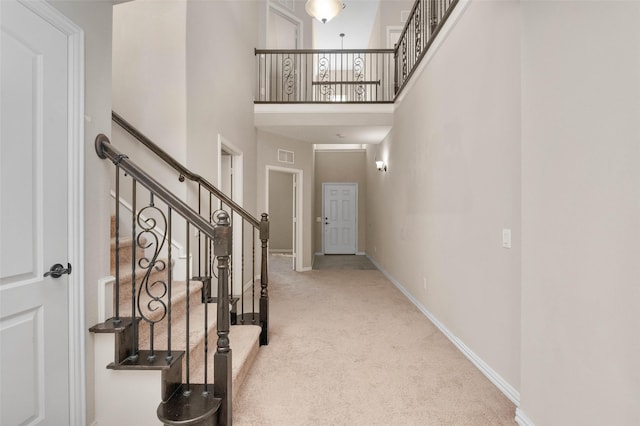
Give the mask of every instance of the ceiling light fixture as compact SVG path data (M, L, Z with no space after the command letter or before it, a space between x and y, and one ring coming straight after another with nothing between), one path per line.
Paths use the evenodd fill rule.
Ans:
M305 7L306 12L312 17L313 17L324 23L328 22L339 14L345 6L344 5L341 0L307 0Z

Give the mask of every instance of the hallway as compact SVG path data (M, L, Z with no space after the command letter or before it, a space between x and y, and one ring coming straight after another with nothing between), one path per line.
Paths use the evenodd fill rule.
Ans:
M269 345L262 348L234 404L234 424L240 426L261 425L514 425L515 406L470 363L402 293L377 270L314 270L303 274L290 271L290 260L282 256L270 256L271 341Z

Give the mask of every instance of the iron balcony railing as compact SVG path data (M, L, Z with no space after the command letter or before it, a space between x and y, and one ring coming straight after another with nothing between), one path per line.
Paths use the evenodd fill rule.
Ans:
M356 50L262 50L255 49L258 65L258 94L255 103L393 103L394 91L394 70L393 49Z
M408 82L459 0L416 0L401 34L393 49L337 50L255 50L258 73L256 103L392 103L399 95Z
M395 62L396 96L400 94L429 48L438 33L446 21L458 0L417 0L414 5L397 43L395 47Z

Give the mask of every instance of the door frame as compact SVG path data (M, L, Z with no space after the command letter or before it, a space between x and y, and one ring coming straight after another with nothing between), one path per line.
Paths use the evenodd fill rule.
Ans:
M68 71L68 109L67 129L68 133L68 172L67 176L68 214L67 220L68 260L73 266L73 273L68 276L69 352L69 418L72 425L84 424L86 420L86 407L85 298L83 283L85 278L84 229L85 216L84 211L84 113L84 31L60 11L44 0L25 1L17 0L23 5L52 25L67 37Z
M243 179L244 174L243 169L244 158L242 150L219 133L217 134L217 181L218 187L220 187L222 178L222 150L231 155L232 184L231 191L231 199L243 208L243 196L244 192ZM241 259L243 246L242 236L242 232L232 232L232 240L233 238L232 246L233 248L232 259ZM237 295L241 294L246 290L244 289L254 281L250 279L248 283L241 283L241 279L235 281L236 285L232 290L232 295ZM232 262L233 273L235 277L242 277L242 262ZM233 221L244 222L239 213L234 213L232 219Z
M354 244L355 244L354 251L354 255L359 253L358 249L359 247L358 241L359 235L358 231L359 221L359 213L358 209L359 199L359 186L357 182L323 182L322 185L322 251L323 256L326 254L325 243L325 222L324 218L325 210L325 189L326 185L347 185L355 187L355 221L354 225L355 229Z
M266 14L265 35L264 39L266 42L267 49L268 47L269 49L271 40L269 38L269 23L270 13L273 12L279 15L293 24L297 26L298 32L296 42L298 50L302 46L304 46L303 41L303 21L290 11L276 3L272 1L267 1L266 10Z
M298 272L305 272L302 261L303 243L303 225L304 219L302 214L303 210L303 170L299 169L276 166L270 165L266 165L265 172L265 211L269 213L269 175L271 171L283 172L286 173L293 174L296 183L295 202L295 213L296 213L294 250L295 254L295 270Z

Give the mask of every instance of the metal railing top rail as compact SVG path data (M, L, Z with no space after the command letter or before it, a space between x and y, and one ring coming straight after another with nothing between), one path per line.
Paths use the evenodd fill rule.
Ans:
M347 54L362 53L393 53L396 49L391 48L387 49L254 49L254 55L263 54L309 54L328 53L332 54L341 53Z
M157 197L163 201L176 212L183 217L196 228L208 237L213 240L215 237L214 225L210 223L190 207L183 201L172 193L129 159L126 155L122 153L113 146L107 136L103 134L99 134L96 138L95 143L95 149L98 156L102 159L110 159L113 163L124 171L135 180L145 187Z
M224 203L250 223L255 228L260 228L260 221L238 204L200 175L194 173L177 161L169 154L114 111L112 111L112 120L136 139L148 148L175 170L180 173L180 180L182 181L186 178L199 184L213 194Z

